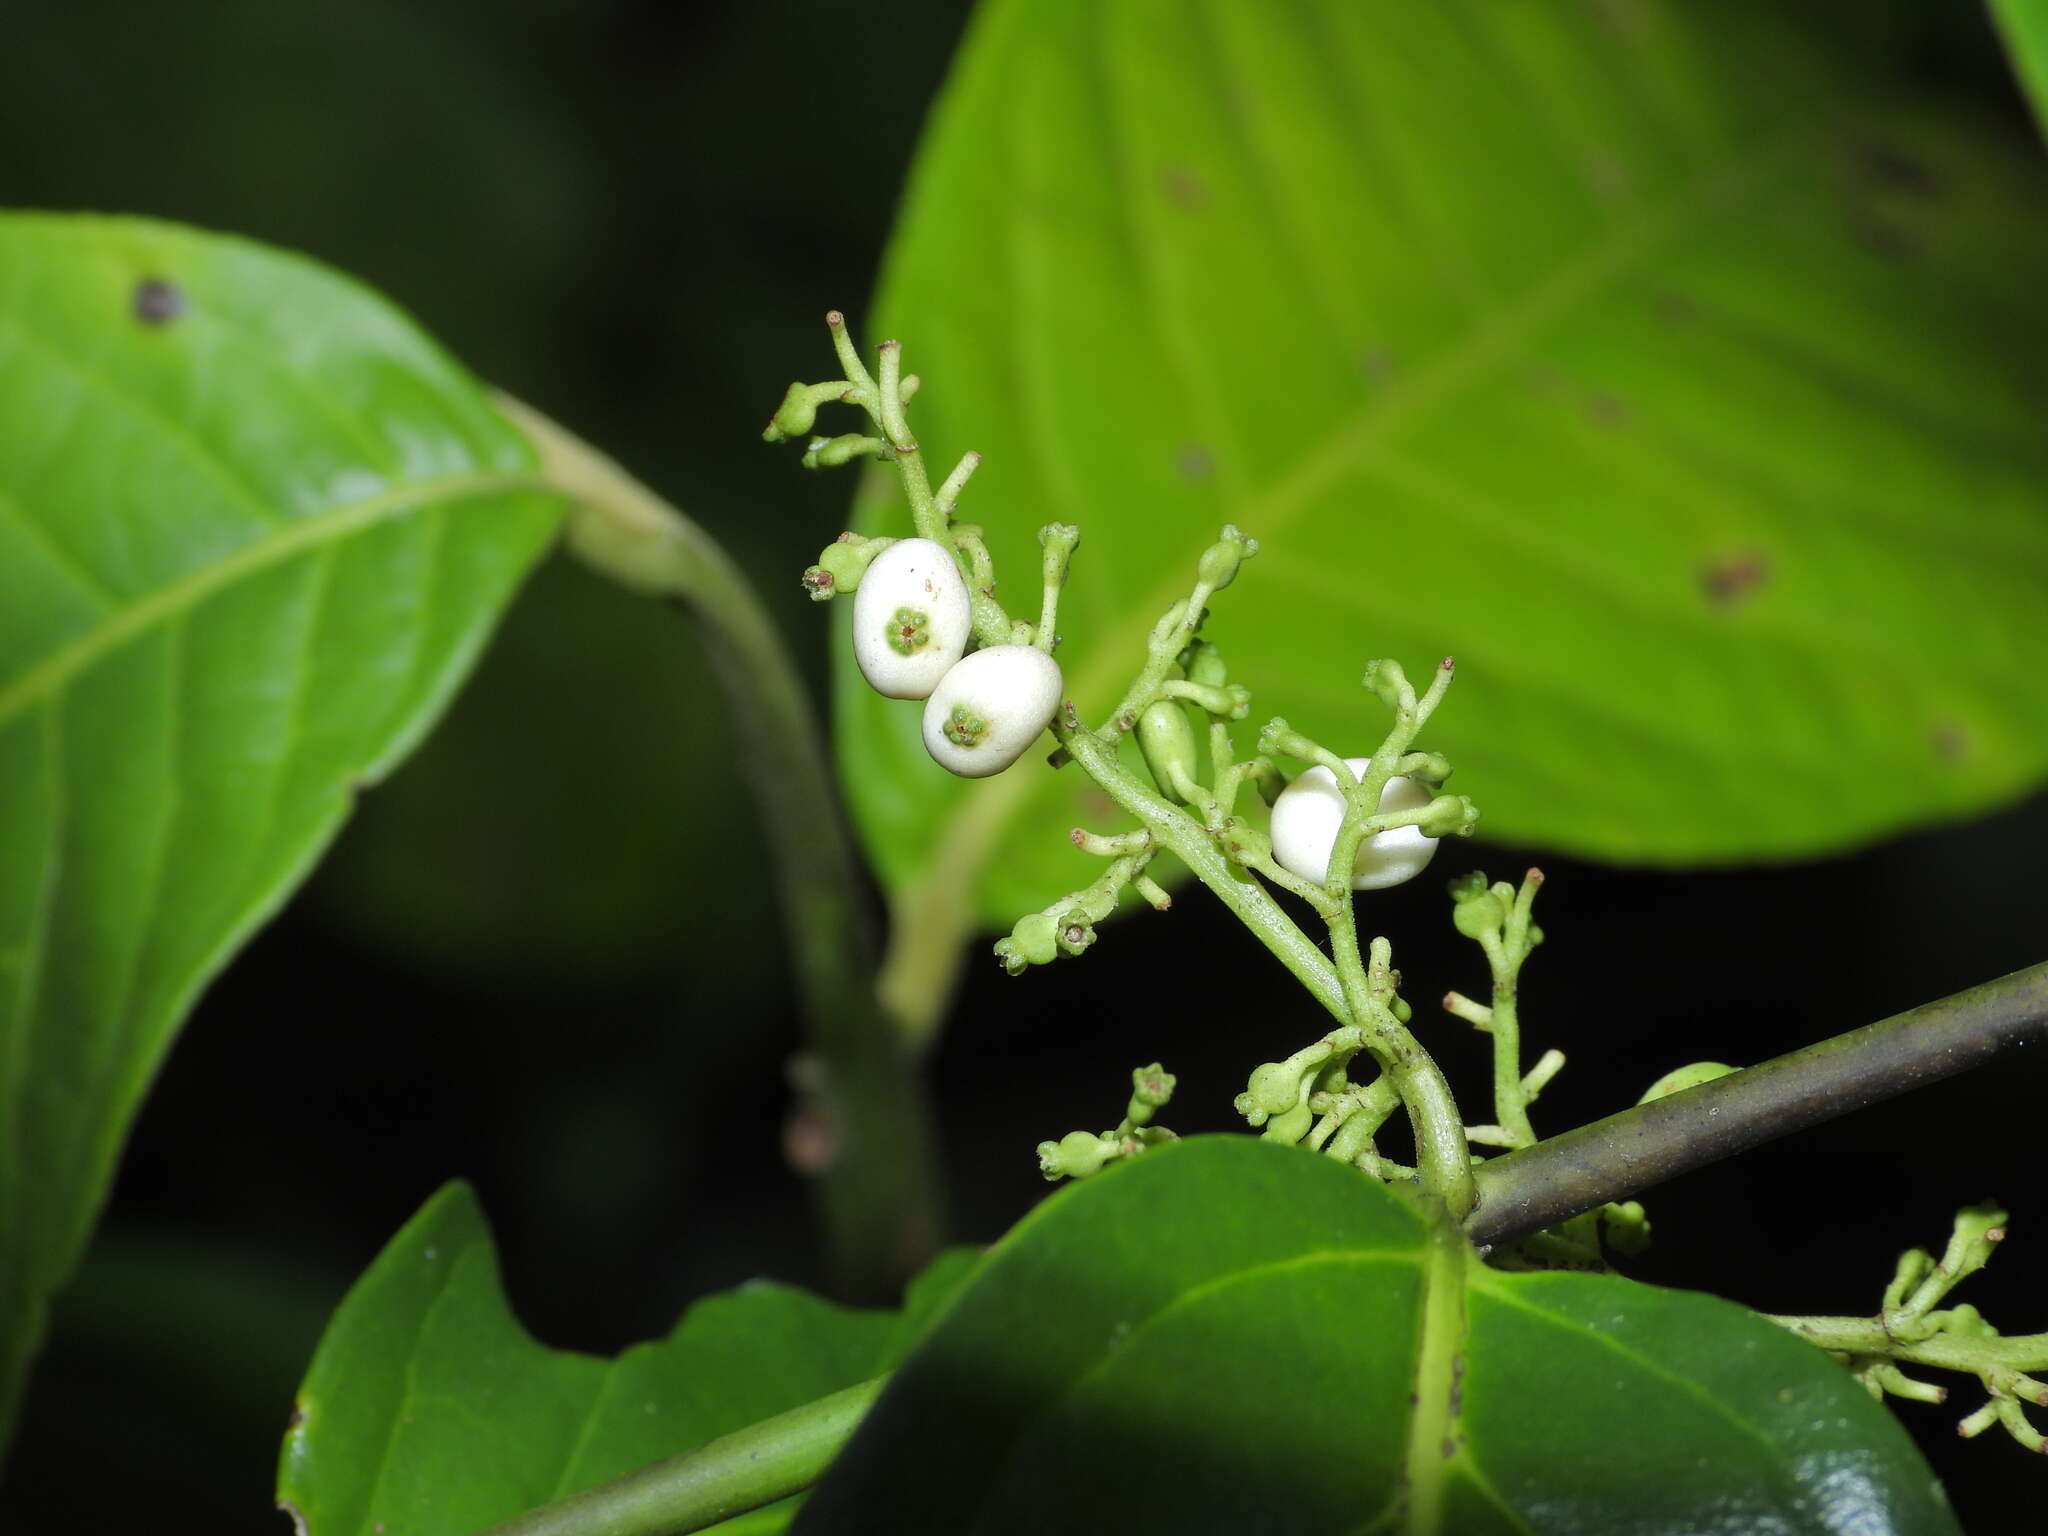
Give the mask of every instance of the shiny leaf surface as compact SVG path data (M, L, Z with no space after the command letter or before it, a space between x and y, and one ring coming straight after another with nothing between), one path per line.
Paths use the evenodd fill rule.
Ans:
M1139 663L1145 628L1186 584L1196 553L1226 520L1265 541L1265 551L1215 603L1208 631L1257 703L1343 753L1377 741L1382 715L1356 685L1368 658L1398 655L1414 673L1452 652L1461 678L1430 732L1499 839L1625 861L1719 861L1814 854L2012 799L2048 771L2048 630L2037 619L2048 563L2047 223L2039 152L1957 106L1903 96L1880 44L1799 36L1781 7L1673 3L1363 6L1339 0L1209 0L1184 6L995 0L980 13L920 154L871 336L898 336L925 383L912 422L940 474L966 448L986 454L961 515L987 526L1013 612L1036 613L1034 530L1055 518L1085 530L1061 618L1069 693L1097 720ZM962 899L1002 926L1093 876L1060 835L1105 813L1079 775L1025 764L991 783L956 783L924 757L916 709L872 696L840 665L841 752L869 848L898 897L939 911ZM884 495L861 511L862 525L895 530L903 514Z
M103 1197L129 1120L196 994L294 888L346 817L356 791L386 774L435 719L555 525L556 506L534 488L529 452L468 377L389 304L316 264L244 242L142 220L10 215L0 219L0 1126L0 1425L9 1418L53 1293L73 1267Z
M280 1462L279 1497L311 1536L462 1536L873 1377L892 1366L973 1263L964 1252L941 1259L914 1288L902 1314L843 1309L792 1287L758 1282L693 1305L667 1339L635 1347L613 1360L547 1349L531 1339L512 1316L500 1285L495 1249L472 1192L458 1183L442 1189L389 1244L339 1309L306 1376ZM787 1525L788 1501L716 1526L720 1531L766 1532Z
M1483 1268L1459 1238L1437 1239L1411 1203L1325 1158L1236 1136L1194 1140L1156 1151L1055 1196L1003 1240L887 1389L797 1520L799 1533L1086 1531L1118 1522L1177 1534L1386 1532L1550 1536L1687 1531L1695 1536L1954 1534L1957 1526L1899 1423L1826 1355L1728 1302L1592 1274L1507 1274Z

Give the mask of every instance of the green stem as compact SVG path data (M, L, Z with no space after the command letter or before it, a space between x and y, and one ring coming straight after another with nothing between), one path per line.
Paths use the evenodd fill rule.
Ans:
M1938 1332L1917 1342L1900 1341L1886 1332L1881 1321L1875 1318L1784 1316L1759 1314L1823 1349L1844 1354L1887 1358L1902 1363L1974 1374L1999 1367L2030 1374L2048 1369L2048 1334L1985 1337Z
M683 1536L803 1491L821 1478L888 1380L879 1377L727 1435L690 1452L658 1462L491 1528L484 1536Z
M1385 999L1393 994L1389 945L1384 938L1373 940L1371 973L1361 964L1353 903L1344 899L1329 920L1333 950L1351 1018L1364 1035L1367 1048L1399 1096L1408 1114L1416 1145L1417 1162L1425 1187L1444 1202L1454 1218L1462 1219L1476 1199L1470 1157L1462 1116L1444 1074L1421 1044L1389 1011Z
M937 1248L940 1224L934 1134L913 1061L876 996L874 959L859 898L862 877L818 732L818 715L762 601L723 549L698 526L599 453L533 409L501 395L497 403L540 453L544 479L574 502L566 541L583 560L634 590L679 602L698 621L712 663L732 701L751 781L770 831L790 952L809 1026L808 1049L818 1068L818 1092L834 1150L819 1182L829 1250L842 1293L863 1300L891 1300Z
M2009 1048L2048 1037L2048 963L2041 964L1671 1096L1652 1101L1481 1165L1475 1172L1479 1202L1465 1222L1468 1236L1483 1247L1507 1243L1751 1147L1979 1065Z
M1144 785L1118 763L1115 747L1071 719L1055 719L1054 734L1088 775L1124 809L1152 829L1159 846L1175 853L1195 877L1229 908L1336 1019L1345 1024L1353 1022L1342 982L1329 960L1256 881L1240 878L1205 827Z

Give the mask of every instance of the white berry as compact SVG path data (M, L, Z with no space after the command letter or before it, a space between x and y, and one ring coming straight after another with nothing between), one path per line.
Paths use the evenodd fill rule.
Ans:
M865 679L883 696L902 699L926 699L963 654L971 631L970 601L966 584L950 551L934 540L910 537L890 545L868 565L855 592L853 628L856 661Z
M1048 654L1030 645L999 645L972 653L951 668L928 698L923 719L923 738L929 752L940 765L961 777L976 778L997 774L1015 762L1049 725L1060 700L1063 682L1060 667Z
M1324 882L1346 806L1346 793L1328 767L1313 766L1294 779L1277 798L1271 811L1270 836L1275 861L1291 872L1318 885ZM1410 825L1389 830L1364 839L1358 848L1351 885L1356 890L1380 889L1403 883L1423 871L1434 854L1438 841ZM1433 799L1426 787L1398 775L1388 780L1377 807L1382 813L1418 809ZM1369 758L1348 758L1345 763L1361 780L1370 766Z

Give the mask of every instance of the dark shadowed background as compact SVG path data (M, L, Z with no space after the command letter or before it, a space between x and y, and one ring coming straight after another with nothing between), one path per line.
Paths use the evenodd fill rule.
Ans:
M140 1119L95 1250L61 1310L0 1495L0 1527L27 1536L121 1523L156 1532L280 1532L270 1472L299 1372L347 1283L441 1180L473 1179L497 1227L515 1305L546 1342L601 1352L665 1330L694 1296L760 1274L817 1284L822 1272L802 1185L780 1163L784 1062L797 1038L758 824L695 641L679 619L558 562L539 572L444 728L359 814L319 876L200 1006ZM964 3L665 5L649 0L440 0L433 4L5 0L0 7L0 199L11 205L149 213L247 234L323 257L391 294L475 369L600 443L733 544L821 686L826 631L794 577L841 523L850 480L808 480L756 436L786 382L818 368L825 307L864 308L917 131L966 15ZM1749 1062L2048 957L2041 882L2048 800L1970 826L1920 834L1829 863L1693 875L1603 869L1544 854L1546 947L1524 972L1530 1051L1557 1044L1572 1060L1537 1112L1552 1130L1623 1106L1666 1069L1705 1054ZM1043 1193L1031 1149L1041 1137L1115 1121L1131 1066L1162 1057L1183 1085L1167 1121L1183 1132L1226 1129L1247 1069L1320 1029L1276 967L1202 899L1113 928L1088 956L1009 980L977 953L935 1072L957 1236L990 1240ZM1780 1311L1872 1311L1898 1248L1942 1241L1954 1206L1995 1194L2016 1217L2000 1264L1963 1294L2012 1331L2048 1327L2048 1210L2035 1169L2048 1062L2026 1057L1691 1177L1648 1198L1658 1241L1633 1272ZM1516 875L1531 854L1480 843L1446 849L1428 878L1377 900L1367 922L1395 938L1414 999L1484 984L1477 950L1451 933L1441 878L1475 867ZM1959 1445L1952 1410L1905 1407L1972 1532L2008 1530L2048 1495L2048 1468L2002 1438ZM1980 17L1928 4L1922 71L1951 89L2009 91ZM1446 1018L1429 1033L1464 1084L1484 1081L1483 1041ZM1149 978L1142 1015L1102 988L1117 976Z

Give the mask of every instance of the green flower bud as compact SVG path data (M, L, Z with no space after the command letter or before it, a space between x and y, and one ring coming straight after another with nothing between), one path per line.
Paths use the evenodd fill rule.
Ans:
M1489 892L1489 885L1484 872L1475 870L1454 878L1448 883L1447 888L1454 902L1462 903L1473 900Z
M1100 1171L1111 1154L1112 1148L1098 1135L1082 1131L1067 1133L1057 1144L1041 1144L1040 1155L1042 1169L1048 1166L1044 1148L1052 1145L1059 1172L1076 1179L1084 1179Z
M1069 911L1060 918L1056 930L1056 944L1060 951L1071 956L1078 956L1096 941L1097 933L1085 914L1078 911Z
M1197 755L1194 731L1185 708L1173 699L1158 699L1141 713L1136 730L1140 751L1160 792L1176 802L1185 803L1186 797L1178 786L1184 782L1192 784L1196 775Z
M1175 1075L1165 1072L1161 1064L1157 1062L1133 1071L1133 1101L1154 1109L1165 1106L1169 1102L1177 1083Z
M1398 662L1391 658L1378 658L1369 663L1362 680L1363 686L1390 708L1398 709L1408 685L1404 670Z
M1226 821L1223 829L1218 835L1218 841L1227 857L1240 864L1255 864L1263 862L1272 855L1272 844L1267 834L1239 818L1233 817Z
M1007 936L994 943L993 952L1007 973L1012 976L1019 975L1029 968L1030 962L1014 937Z
M1300 1098L1301 1075L1298 1069L1286 1062L1269 1062L1255 1069L1248 1082L1248 1091L1254 1106L1269 1115L1280 1115L1294 1107Z
M1207 641L1196 641L1184 651L1181 660L1184 671L1189 681L1209 687L1224 687L1227 682L1227 670L1217 646Z
M1289 1144L1298 1143L1312 1128L1316 1116L1306 1103L1299 1103L1285 1112L1274 1115L1262 1132L1262 1139Z
M764 440L772 442L808 434L815 424L816 406L813 387L797 382L790 385L782 402L772 417L763 434Z
M818 566L833 576L836 589L841 595L856 591L864 574L876 556L895 541L881 540L851 542L842 539L825 547L818 559Z
M1439 795L1429 802L1416 826L1424 835L1435 838L1447 836L1469 836L1475 828L1479 812L1467 796Z
M880 438L858 433L849 433L830 438L814 438L808 446L800 461L805 468L816 469L841 466L858 457L878 454L886 450L887 444Z
M1649 1247L1651 1232L1651 1224L1640 1202L1629 1201L1606 1204L1601 1213L1608 1245L1617 1252L1626 1256L1640 1254Z
M1453 910L1453 922L1458 931L1467 938L1478 941L1499 931L1507 916L1505 908L1493 892L1482 889L1479 893L1469 898L1457 901Z
M1050 914L1034 913L1020 918L1014 927L1011 936L1021 954L1028 963L1038 965L1048 964L1055 959L1058 951L1057 922Z
M1259 549L1258 541L1244 535L1232 525L1226 525L1217 541L1204 552L1198 565L1198 579L1215 590L1227 587L1234 579L1243 561L1255 555Z

